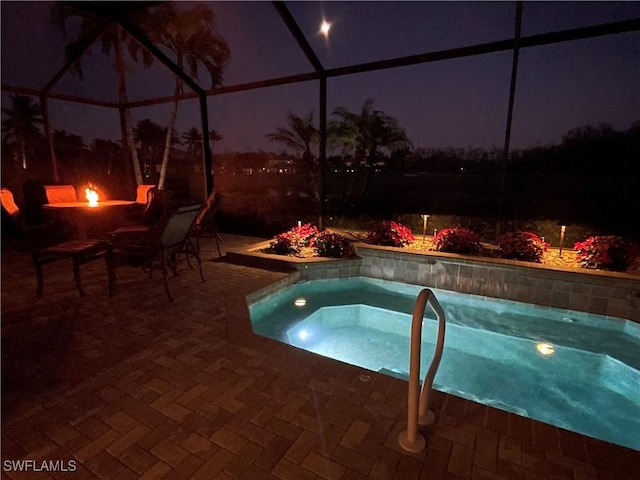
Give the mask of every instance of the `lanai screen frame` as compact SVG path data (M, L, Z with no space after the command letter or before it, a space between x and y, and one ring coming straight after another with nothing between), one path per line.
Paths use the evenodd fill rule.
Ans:
M310 81L319 81L319 147L320 191L319 228L323 228L325 212L326 168L327 88L329 78L460 58L512 50L512 66L507 117L505 132L499 199L499 216L502 216L502 206L506 184L506 169L508 161L519 56L519 49L618 34L640 31L640 18L526 36L521 36L522 12L523 0L517 0L514 18L514 33L512 38L462 47L328 69L324 67L283 0L276 0L271 2L313 68L312 72L303 73L205 90L150 41L146 35L117 9L110 8L109 2L62 2L73 8L80 9L118 25L136 40L191 89L192 93L125 103L100 101L51 92L55 85L94 43L89 44L63 67L47 84L41 91L3 84L1 89L12 92L38 96L42 106L46 139L48 141L54 167L54 178L59 179L48 116L47 99L55 99L119 109L122 125L124 110L129 109L198 98L200 107L202 132L209 132L207 97ZM204 185L208 196L214 188L213 161L211 149L207 134L203 134ZM131 3L131 9L148 8L163 2ZM103 32L97 32L93 42L98 40Z

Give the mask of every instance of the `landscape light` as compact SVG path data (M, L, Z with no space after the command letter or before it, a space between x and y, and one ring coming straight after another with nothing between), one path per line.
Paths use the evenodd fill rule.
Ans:
M562 252L564 239L566 227L565 225L561 225L560 234L560 238L559 255L560 259L562 256Z
M429 216L430 215L426 214L421 215L421 216L423 220L423 246L426 242L426 237L427 225Z

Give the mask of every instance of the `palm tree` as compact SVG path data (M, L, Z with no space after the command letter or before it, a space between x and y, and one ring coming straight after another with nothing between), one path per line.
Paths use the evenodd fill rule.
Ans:
M345 107L337 107L333 113L337 119L330 122L327 129L328 143L334 147L342 147L343 155L349 152L353 152L356 167L367 166L365 175L363 179L354 176L348 184L345 194L345 198L360 199L364 198L369 184L370 175L378 161L384 158L383 150L392 153L401 149L408 149L411 145L404 130L395 118L379 110L374 110L374 100L370 98L363 103L359 113L353 113Z
M217 130L213 129L209 131L209 139L212 151L213 151L214 147L216 143L217 142L223 139L223 137ZM219 163L220 161L220 157L216 155L214 162ZM214 166L212 163L211 169L212 168L211 172L213 175L214 171ZM221 167L221 171L224 171L224 166L218 166Z
M52 10L52 22L60 27L66 36L66 26L80 20L79 34L66 46L65 53L67 60L72 60L90 44L96 32L106 28L100 39L102 50L105 55L109 55L113 49L115 56L115 64L118 81L118 94L120 104L128 104L128 97L125 77L127 68L124 58L123 46L127 46L130 56L136 61L141 60L145 67L149 67L153 61L153 56L139 45L136 40L125 34L121 27L114 25L107 27L106 21L83 11L73 8L62 2L56 2ZM124 128L123 143L128 144L135 178L137 186L143 182L135 143L131 117L129 109L124 109ZM139 10L126 13L133 22L139 21L146 12ZM83 78L82 64L78 60L72 67L72 72Z
M213 148L214 144L219 141L223 139L223 136L218 132L214 129L211 129L209 133L209 139L211 143L211 147Z
M404 130L395 118L379 110L374 110L374 100L370 98L364 102L359 113L353 113L345 107L338 107L333 113L339 120L330 122L328 129L328 136L330 143L334 146L340 146L344 149L353 149L357 164L365 163L371 167L381 158L383 149L391 152L403 148L407 148L411 145Z
M202 152L202 144L203 138L199 131L196 127L192 127L192 128L182 134L181 139L181 144L187 147L187 151L193 158Z
M122 158L122 148L120 144L111 140L101 139L93 139L89 147L91 151L97 155L103 162L106 158L106 171L107 175L111 175L113 166L114 159Z
M311 152L311 144L317 142L318 138L318 129L315 127L313 119L313 110L303 117L301 117L293 113L287 115L287 122L288 128L284 127L278 127L275 132L267 134L268 140L275 143L279 143L302 154L302 160L306 168L310 169L313 166L314 156Z
M175 56L176 65L183 71L186 67L189 75L194 79L198 79L198 71L201 66L208 71L211 80L211 88L220 85L224 68L230 57L230 52L228 44L216 30L214 13L206 6L197 4L189 9L178 7L173 3L165 3L155 8L154 14L149 16L142 27L151 40L168 48ZM169 126L167 132L158 186L158 190L164 188L172 140L174 133L179 101L177 98L174 103ZM182 81L176 76L174 95L178 97L183 91Z
M22 95L12 94L8 94L11 104L11 108L2 108L2 113L5 117L2 121L2 138L6 145L16 147L15 153L16 157L20 159L23 169L27 169L27 147L30 142L41 137L40 131L38 127L43 121L39 104L30 97Z
M75 134L69 133L65 130L55 130L53 135L57 147L62 154L76 154L86 149L83 137Z
M159 125L149 119L144 119L139 121L134 129L134 133L136 145L140 147L140 152L143 168L143 175L147 180L150 175L151 165L155 158L161 158L164 146L164 141L166 134L166 128Z

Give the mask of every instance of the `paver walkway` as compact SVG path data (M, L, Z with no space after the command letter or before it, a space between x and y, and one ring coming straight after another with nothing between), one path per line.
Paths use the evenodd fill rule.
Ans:
M60 262L46 266L44 295L39 301L35 295L35 275L28 255L7 251L2 258L2 478L199 479L443 479L639 479L639 452L605 443L436 391L434 406L439 421L428 434L428 449L420 454L406 454L396 441L406 422L406 382L337 362L252 334L245 296L282 278L286 274L229 264L216 258L212 244L205 241L205 283L200 283L196 270L181 269L179 277L170 279L175 301L169 304L160 278L149 279L141 270L119 268L116 296L108 298L105 264L97 262L82 266L87 296L82 299L74 288L70 265ZM73 467L75 472L45 471L16 473L11 461L23 459L42 467L44 461L61 461L57 466ZM253 238L223 235L225 249L259 241ZM359 379L365 372L371 381Z

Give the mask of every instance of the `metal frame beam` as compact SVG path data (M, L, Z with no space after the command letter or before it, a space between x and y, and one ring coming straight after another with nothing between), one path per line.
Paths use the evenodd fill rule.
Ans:
M67 2L71 7L82 10L99 17L119 25L148 51L173 73L181 79L189 88L198 93L204 92L201 87L158 48L154 45L142 31L123 16L117 8L113 8L114 3L108 2L87 2L81 1L77 2Z
M470 56L493 53L514 48L514 39L508 39L465 47L426 53L398 58L324 70L326 77L334 77L433 62ZM574 29L522 37L520 41L520 49L525 48L569 41L593 38L600 36L640 31L640 18L630 20ZM205 91L207 96L224 94L314 80L319 79L321 75L317 72L311 72L216 88ZM170 96L133 102L129 102L127 106L132 108L166 103L178 99L192 99L198 96L191 94L185 94L181 96ZM117 103L101 101L49 92L46 97L57 99L117 108ZM9 91L37 96L41 94L39 90L3 84L1 89Z
M55 93L56 92L49 92L43 95L49 99L68 101L78 103L111 108L118 108L119 104L116 102L110 102L97 100L71 95ZM6 84L2 84L0 88L4 91L38 97L42 96L43 94L42 90L11 85Z
M420 64L497 52L514 49L516 42L515 38L457 48L402 57L386 60L366 63L344 67L330 69L326 71L327 76L333 77ZM519 48L524 48L549 44L585 39L614 34L627 33L640 30L640 18L631 20L578 28L523 37L519 38Z
M110 27L111 25L108 23L87 41L86 45L83 46L81 50L74 55L73 58L67 60L63 66L42 89L42 94L47 94L58 82L80 59L100 38Z
M213 189L213 180L212 155L210 145L208 138L209 134L208 127L208 114L206 102L206 94L204 90L174 62L149 40L149 38L136 26L130 22L116 10L110 8L109 3L95 2L73 2L74 7L82 9L93 14L109 20L119 25L151 54L156 58L191 89L197 94L200 104L201 121L203 144L203 158L205 177L205 187L207 197ZM120 105L120 108L129 108L125 105Z
M297 42L316 72L321 73L325 70L322 64L307 40L306 37L298 25L293 16L283 1L273 1L272 4L278 12L289 30Z
M513 114L519 57L522 20L522 9L523 5L522 1L517 1L516 6L514 41L514 46L513 53L509 95L503 154L499 196L498 199L498 213L499 219L496 230L496 240L500 237L502 231L504 200L506 189L507 165L510 152L510 144Z
M113 108L134 108L194 98L199 98L203 133L203 157L207 195L213 190L212 155L208 138L208 116L206 96L218 95L314 80L320 80L320 122L326 123L327 78L420 64L510 50L514 50L514 62L509 111L513 109L514 83L517 66L517 56L520 49L531 47L636 31L640 31L640 18L623 21L520 37L521 2L517 2L516 29L514 38L464 47L420 54L330 69L325 69L283 0L276 0L271 2L314 69L313 72L204 90L157 47L148 38L141 30L130 22L111 4L104 2L65 2L71 5L119 25L191 89L195 94L172 96L128 103L124 105L113 102L104 102L75 96L53 93L49 91L69 69L104 32L99 32L77 57L63 66L42 90L31 89L2 84L2 90L31 95L44 99L54 99ZM324 212L324 172L326 160L326 124L320 128L320 172L321 176L320 197L320 222ZM507 122L507 129L504 149L508 149L511 120L510 113ZM131 9L144 8L144 3L131 2ZM148 2L148 6L163 2Z

